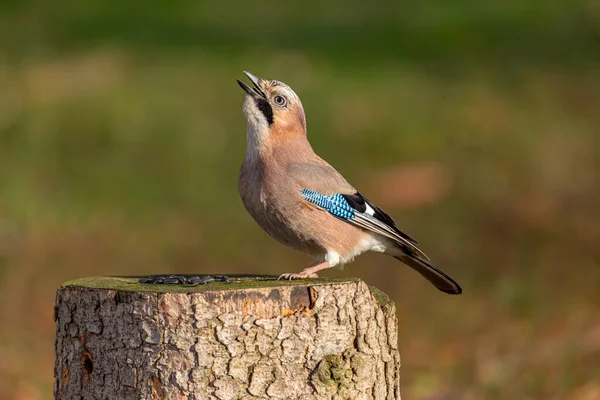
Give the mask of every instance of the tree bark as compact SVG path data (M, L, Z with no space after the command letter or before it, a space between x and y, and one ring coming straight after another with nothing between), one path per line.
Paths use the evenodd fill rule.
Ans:
M284 282L268 278L232 278L231 283L212 283L196 287L138 284L136 278L86 278L66 283L58 290L55 310L56 332L55 398L60 399L307 399L399 399L399 355L397 345L397 322L394 305L385 294L356 279L320 279Z

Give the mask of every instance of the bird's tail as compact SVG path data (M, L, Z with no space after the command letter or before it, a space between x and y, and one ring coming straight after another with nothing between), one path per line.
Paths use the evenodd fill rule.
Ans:
M421 258L415 255L403 254L404 255L394 256L394 257L406 264L415 270L441 291L450 294L461 294L463 289L451 278L428 261Z

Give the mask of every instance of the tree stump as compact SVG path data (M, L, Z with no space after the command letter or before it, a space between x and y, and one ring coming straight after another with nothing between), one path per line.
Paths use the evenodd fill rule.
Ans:
M317 279L294 281L278 281L271 277L238 277L226 282L215 282L200 286L138 284L137 278L103 277L85 278L65 283L57 292L55 318L57 329L54 395L59 399L334 399L400 399L396 307L385 294L357 279Z

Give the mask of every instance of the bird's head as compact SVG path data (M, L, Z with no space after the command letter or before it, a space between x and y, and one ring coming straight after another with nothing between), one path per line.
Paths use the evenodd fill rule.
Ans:
M247 124L248 141L260 147L279 140L284 141L289 137L306 136L306 126L304 110L299 98L289 86L279 81L260 78L251 73L244 71L245 75L249 78L254 87L251 87L239 80L236 80L246 94L243 109Z

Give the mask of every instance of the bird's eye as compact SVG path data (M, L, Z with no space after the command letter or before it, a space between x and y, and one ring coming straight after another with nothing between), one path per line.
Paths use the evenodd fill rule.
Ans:
M278 96L280 95L274 97L274 103L280 106L284 106L286 103L286 99L282 96Z

